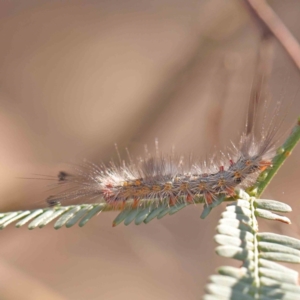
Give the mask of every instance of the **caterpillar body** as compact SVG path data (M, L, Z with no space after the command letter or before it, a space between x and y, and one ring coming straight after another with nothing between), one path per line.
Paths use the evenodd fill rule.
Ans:
M134 160L122 161L118 164L111 162L109 166L91 164L82 169L78 169L76 174L69 174L65 172L59 172L59 184L70 184L70 188L66 191L47 198L48 205L55 205L65 200L84 200L103 201L116 207L120 207L130 200L133 207L139 207L141 200L154 201L166 201L171 205L175 205L179 200L192 203L198 198L202 198L206 205L212 205L220 197L229 197L234 195L236 187L250 187L261 172L270 166L275 153L275 142L279 127L275 120L279 110L277 105L274 112L274 116L266 130L261 130L259 138L255 138L255 126L258 116L256 99L254 97L250 102L245 130L237 147L233 146L231 153L226 160L217 164L213 162L196 163L190 162L186 165L183 158L173 154L166 156L156 151L155 156L146 151L145 157Z

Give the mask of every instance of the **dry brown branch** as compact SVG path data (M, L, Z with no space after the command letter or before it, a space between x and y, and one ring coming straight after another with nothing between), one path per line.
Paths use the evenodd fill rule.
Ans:
M268 5L265 0L244 0L247 6L259 25L263 34L268 36L271 32L274 37L275 37L285 50L294 63L300 72L300 47L298 42L276 14Z

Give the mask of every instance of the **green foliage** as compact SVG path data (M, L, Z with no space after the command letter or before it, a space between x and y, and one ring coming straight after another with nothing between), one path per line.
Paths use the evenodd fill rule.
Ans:
M298 273L276 262L300 263L300 240L279 234L258 232L257 217L279 221L290 225L290 219L277 213L286 213L291 211L291 207L284 203L272 200L258 199L241 190L237 201L230 203L222 214L217 229L215 240L219 245L216 249L217 254L224 257L242 261L242 266L238 268L227 266L219 268L218 275L210 276L210 282L206 288L205 300L236 299L242 300L259 299L263 300L274 299L296 299L300 293L300 288L298 284ZM64 226L69 228L78 223L80 227L84 226L91 218L101 212L110 209L104 204L83 204L85 205L68 206L64 207L60 206L42 209L5 213L0 214L0 229L4 228L15 221L18 228L27 224L29 229L42 228L55 219L54 228L58 229ZM167 215L172 215L188 205L187 203L183 202L173 206L164 205L148 206L144 208L125 209L114 219L113 226L123 223L128 226L133 220L135 224L147 223L155 218L159 219Z
M52 221L57 219L54 225L54 229L59 229L63 226L70 228L78 222L80 227L84 226L92 217L96 215L100 212L105 208L105 204L101 204L89 204L66 206L62 206L50 207L42 209L3 213L0 216L0 229L4 229L10 224L16 222L16 227L18 228L28 224L28 229L42 228Z
M93 217L104 211L112 210L111 206L105 203L96 203L94 204L88 204L65 206L61 206L49 207L42 209L23 211L3 213L0 216L0 229L4 229L10 224L16 222L16 227L18 228L28 224L28 229L42 228L52 221L57 219L54 225L54 229L59 229L64 226L69 228L77 223L81 227L83 226ZM122 223L125 225L129 225L133 222L137 225L143 223L147 224L155 218L160 219L167 215L172 215L178 212L189 204L183 201L182 201L173 206L159 202L150 204L147 202L141 204L143 205L135 209L129 206L121 211L113 221L113 226L116 226Z
M251 300L258 299L262 300L275 299L295 300L300 298L300 288L298 285L298 272L297 272L276 262L295 263L300 263L300 240L283 235L265 232L265 233L258 232L258 228L257 217L281 221L285 223L290 223L289 219L272 211L284 213L291 211L291 208L286 204L277 201L269 200L259 200L244 193L244 198L228 205L225 212L223 212L217 228L217 235L215 235L215 241L220 245L216 249L217 254L221 256L234 259L242 262L242 266L238 268L226 266L218 268L218 275L214 275L210 277L210 282L206 288L205 300L223 300L227 299L238 300Z

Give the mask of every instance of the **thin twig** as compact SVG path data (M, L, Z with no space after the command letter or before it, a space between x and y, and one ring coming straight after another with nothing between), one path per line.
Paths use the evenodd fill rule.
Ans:
M296 66L300 73L300 47L298 42L280 19L264 0L244 0L246 4L255 18L260 24L260 27L263 28L264 33L270 32L275 37L285 50Z

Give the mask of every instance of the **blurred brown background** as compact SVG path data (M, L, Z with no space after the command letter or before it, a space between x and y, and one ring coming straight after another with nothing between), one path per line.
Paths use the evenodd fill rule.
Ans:
M253 76L254 64L258 41L258 32L241 1L205 0L112 0L108 1L2 0L0 4L0 183L0 210L5 211L45 206L44 200L49 194L49 182L35 180L24 180L19 177L33 177L37 174L56 175L59 170L69 168L64 163L81 163L85 158L94 162L108 161L114 155L114 142L118 143L120 150L128 146L132 155L142 152L145 143L153 147L155 137L159 139L160 148L168 152L174 144L178 152L204 158L212 152L230 145L230 140L238 141L243 124ZM214 273L217 266L236 263L217 257L214 253L213 237L218 219L222 210L222 206L214 210L206 220L199 220L200 207L190 207L173 216L146 225L111 228L111 223L117 213L103 213L81 229L77 227L56 231L50 226L41 230L16 229L12 226L0 233L0 299L200 299L208 276ZM264 196L290 203L294 209L291 226L261 222L261 230L271 230L299 238L299 189L300 163L298 146ZM280 46L275 43L274 61L270 89L275 101L282 99L287 104L295 98L283 126L288 129L300 113L299 75ZM300 2L273 0L271 5L299 41L300 39Z

